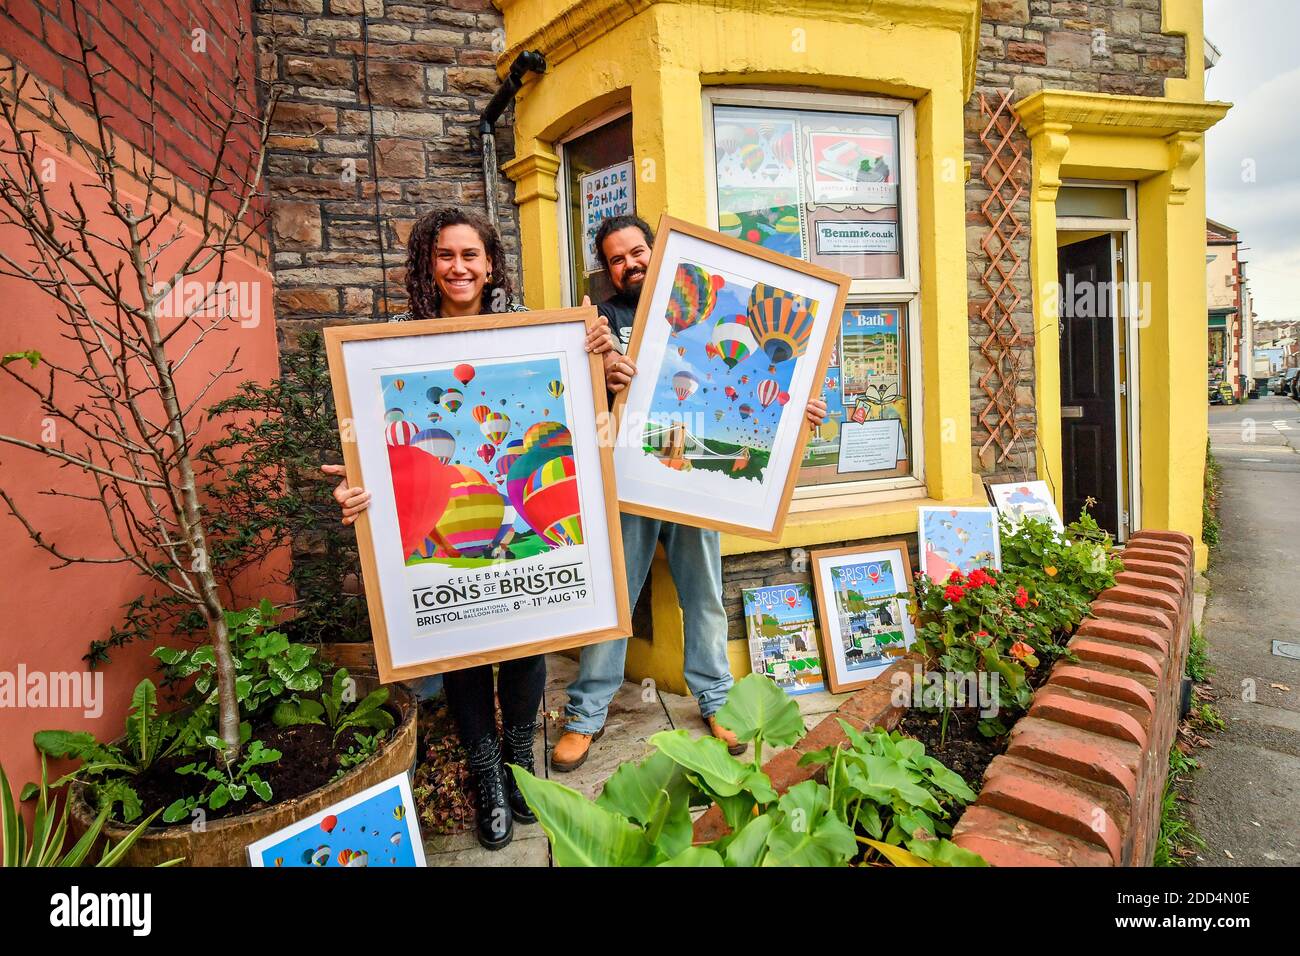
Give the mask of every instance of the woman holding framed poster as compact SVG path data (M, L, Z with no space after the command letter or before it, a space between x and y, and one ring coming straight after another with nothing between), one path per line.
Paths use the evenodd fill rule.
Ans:
M478 839L488 849L499 849L512 839L512 821L535 822L504 763L533 768L533 738L545 680L544 652L627 635L631 632L610 450L598 441L595 421L606 406L601 361L591 353L609 332L587 330L595 322L595 309L522 314L514 305L499 237L487 222L457 210L439 210L423 218L412 231L407 262L408 322L328 328L326 339L348 475L335 492L347 524L355 520L380 676L385 681L444 672L448 701L469 754L477 791ZM497 736L495 698L500 698L506 755ZM502 662L495 689L492 665Z
M774 541L780 538L809 431L803 420L808 400L820 392L850 283L849 277L665 215L660 223L628 353L638 372L614 404L619 423L615 454L620 504L624 512Z

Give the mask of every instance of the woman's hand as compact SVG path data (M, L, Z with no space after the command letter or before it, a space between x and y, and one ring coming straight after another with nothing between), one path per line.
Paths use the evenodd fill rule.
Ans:
M603 355L606 387L609 392L616 393L626 388L630 383L637 370L633 362L625 355L615 350Z
M824 397L818 396L810 399L806 407L806 417L810 427L815 428L820 426L826 420L828 407Z
M368 507L371 499L371 494L363 488L348 486L345 468L341 465L321 465L321 471L325 474L331 476L338 476L343 478L333 492L333 496L340 506L342 511L342 524L347 525L354 523L358 515Z

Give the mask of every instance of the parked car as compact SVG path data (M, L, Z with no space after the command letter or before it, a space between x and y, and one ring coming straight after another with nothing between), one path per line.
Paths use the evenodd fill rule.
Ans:
M1288 368L1283 370L1278 380L1277 389L1278 393L1297 398L1296 392L1297 378L1300 375L1300 368Z

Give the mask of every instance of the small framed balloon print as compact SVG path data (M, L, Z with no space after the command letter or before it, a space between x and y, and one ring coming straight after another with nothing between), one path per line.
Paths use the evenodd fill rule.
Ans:
M934 583L945 583L955 570L965 574L977 568L1001 569L997 508L990 507L922 508L918 510L918 547L922 572Z
M597 431L607 412L601 359L584 351L586 329L598 320L594 308L327 328L325 335L349 481L372 492L372 503L355 524L380 678L388 682L627 636L631 630L611 449Z
M616 398L617 433L615 459L620 505L627 512L769 540L779 540L809 434L804 411L810 398L820 394L850 282L849 277L665 215L660 221L628 351L638 370L629 387Z

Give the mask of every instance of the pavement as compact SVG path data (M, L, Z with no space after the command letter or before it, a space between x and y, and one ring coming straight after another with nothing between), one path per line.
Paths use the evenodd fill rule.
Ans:
M565 688L577 673L577 662L558 653L547 656L547 681L542 708L543 733L538 735L535 760L538 773L591 797L597 796L606 781L623 762L640 760L653 751L648 739L659 731L685 728L693 737L707 734L695 699L625 681L611 705L602 738L594 743L587 760L579 769L565 773L552 773L546 755L563 732L559 721L567 699ZM480 848L473 831L427 838L424 844L428 866L526 866L543 867L552 865L549 843L540 825L515 825L513 842L502 850L490 851ZM835 695L822 691L794 696L809 729L823 715L835 710L850 694ZM764 748L765 761L780 752L779 748ZM752 750L739 757L752 760Z
M1212 554L1208 575L1210 593L1203 620L1213 673L1212 686L1227 729L1209 737L1211 745L1195 753L1202 769L1191 776L1189 818L1208 846L1197 859L1200 865L1245 866L1300 866L1300 660L1274 655L1273 641L1300 643L1300 587L1295 579L1300 567L1300 404L1287 397L1272 396L1233 406L1210 406L1209 419L1212 449L1222 467L1223 487L1220 503L1221 544Z

